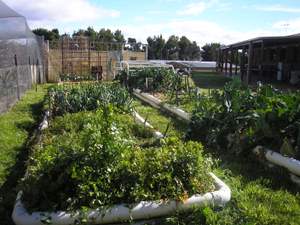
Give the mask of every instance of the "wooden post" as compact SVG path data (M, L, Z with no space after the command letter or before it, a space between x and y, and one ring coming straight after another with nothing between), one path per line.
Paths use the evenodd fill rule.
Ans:
M221 51L219 47L218 52L218 54L216 66L216 72L219 72L220 70L221 60L220 59L221 55L220 51Z
M259 73L260 75L260 79L264 78L263 77L263 71L264 67L263 69L264 61L264 43L262 40L261 46L261 50L260 65L260 69Z
M248 64L247 71L246 84L250 84L249 83L251 79L252 69L252 62L253 50L253 46L252 42L249 43L248 52Z
M62 74L64 74L64 36L61 40L61 48L62 62Z
M225 51L221 50L221 70L222 74L224 70L224 52Z
M239 59L239 49L236 50L235 63L235 75L236 77L238 73L238 69L239 61L238 63Z
M233 74L233 66L234 56L234 52L232 48L230 48L230 66L229 73L231 78Z
M228 73L228 50L225 50L225 75L229 74Z
M16 77L17 91L17 95L19 101L20 99L20 94L19 79L19 71L18 66L17 55L15 55L14 58L16 70Z
M79 42L80 54L79 60L80 64L80 75L82 76L83 71L82 66L83 60L84 62L83 58L83 54L84 40L80 38Z
M245 47L243 47L240 61L241 61L240 69L241 73L241 78L242 82L244 80L245 68L245 51L246 51Z
M89 75L91 75L91 41L89 37L88 40L88 65L89 69L88 67Z

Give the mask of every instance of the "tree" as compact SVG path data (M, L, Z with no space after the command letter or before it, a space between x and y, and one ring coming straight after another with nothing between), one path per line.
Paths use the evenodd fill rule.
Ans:
M110 29L107 29L107 30L103 28L99 31L99 32L97 36L97 40L104 42L112 42L116 41L114 39L114 35Z
M221 44L219 43L211 43L209 44L205 44L202 48L201 54L203 61L217 61L218 54L218 50L221 46Z
M201 50L200 48L195 41L191 44L190 49L190 60L200 60L201 58Z
M122 34L121 30L116 30L114 33L114 38L116 42L121 43L125 43L125 39L123 34Z
M163 54L164 49L165 45L165 41L162 36L163 35L158 35L160 36L155 36L152 38L150 37L149 36L147 40L148 44L148 58L151 59L164 59Z
M171 35L165 45L164 50L164 59L169 60L178 60L179 52L179 37L172 35L172 37Z
M93 40L96 40L97 38L97 33L92 27L88 27L86 31L84 32L84 36L90 37L92 41Z
M59 33L58 29L47 30L47 29L42 28L38 28L34 30L33 29L33 33L40 36L44 36L45 40L53 41L58 40L60 36Z
M191 47L190 47L192 44L188 38L184 36L182 36L179 41L178 46L179 44L179 59L182 60L189 60L191 59L190 55L190 51Z

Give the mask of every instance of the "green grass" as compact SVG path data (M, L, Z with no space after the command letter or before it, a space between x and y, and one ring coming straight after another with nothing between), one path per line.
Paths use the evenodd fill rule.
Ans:
M159 131L164 134L167 128L167 127L169 123L169 128L167 134L167 136L175 136L179 138L180 138L184 137L186 129L187 129L187 125L180 121L176 120L175 120L171 117L165 114L160 114L159 110L155 109L148 105L144 104L137 100L135 101L134 102L134 107L137 112L150 123L154 128L154 129Z
M214 160L218 161L215 167L214 173L218 175L231 189L232 193L232 200L223 208L195 208L193 212L179 213L171 217L161 219L157 224L179 225L202 224L238 224L242 225L247 224L267 225L296 224L300 224L300 196L298 186L290 181L284 169L276 168L274 172L258 162L253 158L249 157L245 158L238 158L233 155L227 155L206 149L206 153L212 156ZM159 111L140 104L136 109L144 115L151 114L152 122L157 126L163 128L167 122L173 119L161 114ZM176 134L177 132L184 134L184 127L179 127L179 132L177 127L173 126L171 131ZM159 119L155 122L158 117Z
M25 162L27 158L27 143L42 114L44 96L46 92L47 86L38 86L37 90L29 90L19 102L7 113L0 115L0 212L1 224L11 224L10 218L16 195L16 186L20 178L24 175L25 167Z
M206 89L211 89L216 88L218 89L223 87L226 83L227 82L231 80L231 78L225 77L225 76L215 72L193 72L192 75L192 79L195 85L198 87Z

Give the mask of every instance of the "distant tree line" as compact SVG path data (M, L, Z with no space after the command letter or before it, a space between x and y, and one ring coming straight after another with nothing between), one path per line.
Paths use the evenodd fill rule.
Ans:
M216 61L218 54L218 49L221 45L218 43L214 43L203 45L202 49L198 46L196 42L190 40L185 36L180 37L173 35L166 40L160 34L159 36L149 37L147 38L148 50L148 59L175 60L200 60L201 58L205 61ZM72 36L81 36L90 37L93 41L116 43L121 43L125 45L125 49L129 50L138 51L143 51L145 47L141 42L137 42L135 38L130 37L126 40L121 30L112 31L109 29L102 29L96 32L92 27L88 27L86 30L82 29L73 32ZM65 36L71 36L67 34L59 34L58 29L47 30L43 28L39 28L32 31L37 35L44 36L46 40L54 43L58 41L60 37Z

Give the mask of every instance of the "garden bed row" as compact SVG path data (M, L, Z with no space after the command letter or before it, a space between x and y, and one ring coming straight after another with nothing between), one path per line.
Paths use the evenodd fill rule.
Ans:
M166 139L162 142L151 140L154 131L151 125L135 112L128 110L130 101L125 93L118 97L112 95L111 88L115 90L115 87L91 87L87 85L77 89L65 87L50 92L52 118L49 128L46 118L41 124L39 129L43 131L41 141L33 150L26 177L22 183L22 192L19 193L13 213L13 219L17 225L34 224L41 225L46 223L57 224L74 224L81 222L96 224L123 222L166 216L178 211L190 209L197 205L223 205L230 200L230 189L214 175L210 173L210 163L203 157L201 144L191 142L185 143L173 138ZM87 90L92 91L95 98L99 100L99 96L105 98L106 103L90 101L93 96L88 96ZM76 98L81 106L76 106L72 100ZM162 134L155 133L156 138L162 138ZM138 121L143 124L138 125L133 121ZM81 112L81 108L86 110Z

